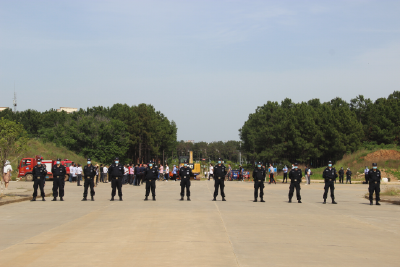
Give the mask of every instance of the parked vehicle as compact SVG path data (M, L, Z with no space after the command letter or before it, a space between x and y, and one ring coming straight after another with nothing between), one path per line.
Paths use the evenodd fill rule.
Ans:
M24 158L20 160L18 167L18 176L19 178L23 178L27 181L31 181L33 180L33 176L32 172L35 165L36 167L38 159L41 159L42 163L42 164L46 165L47 172L46 179L51 179L53 178L53 174L51 172L52 167L56 164L56 160L44 160L42 156L37 155L33 158ZM67 180L70 172L69 168L73 162L67 159L65 159L60 163L66 167L67 175L65 176L65 180Z

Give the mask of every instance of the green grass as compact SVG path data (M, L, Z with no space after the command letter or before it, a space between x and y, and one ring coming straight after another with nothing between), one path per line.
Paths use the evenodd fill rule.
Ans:
M12 174L12 180L15 180L18 175L18 171L17 167L19 163L22 158L30 157L34 157L37 155L41 155L43 159L50 160L48 159L55 160L58 158L64 159L68 159L76 163L79 163L83 165L86 163L86 158L75 153L71 151L64 147L57 146L53 143L48 142L44 143L42 141L34 139L30 139L28 143L28 150L24 153L20 155L12 155L9 159L11 163L13 171ZM97 163L93 161L94 165Z
M400 196L400 189L398 188L392 187L388 187L384 189L381 193L381 195L388 196Z

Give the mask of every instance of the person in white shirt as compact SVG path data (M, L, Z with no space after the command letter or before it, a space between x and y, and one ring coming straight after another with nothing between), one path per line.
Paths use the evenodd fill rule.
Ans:
M122 182L122 184L126 184L128 180L129 173L129 169L128 169L127 165L124 165L124 174Z
M311 184L310 183L311 169L309 168L308 167L307 174L307 184Z
M103 179L103 183L108 183L107 174L108 176L108 169L106 165L105 165L103 169L103 177L104 175Z
M164 180L168 182L169 176L169 167L167 163L166 166Z
M76 182L76 169L75 164L72 164L70 167L70 174L72 178L72 182Z
M80 182L82 178L82 169L80 164L78 164L78 167L76 169L77 182L77 186L81 186Z
M210 164L209 171L209 175L208 179L209 181L212 176L213 178L213 168L212 164Z
M5 184L5 189L8 190L9 181L11 180L11 175L12 169L10 161L7 160L5 166L4 165L3 176L3 180Z

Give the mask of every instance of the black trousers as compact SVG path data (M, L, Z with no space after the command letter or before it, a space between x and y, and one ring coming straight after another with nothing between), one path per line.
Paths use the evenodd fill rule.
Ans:
M173 180L176 181L176 174L173 174Z
M156 183L155 179L151 180L146 180L146 192L145 196L148 197L150 193L150 189L153 197L157 196L156 195L155 192L156 187Z
M380 183L372 181L372 182L369 183L369 200L372 201L373 201L373 193L375 192L376 197L376 201L380 201Z
M44 187L45 179L45 178L36 178L35 180L34 178L33 189L34 187L33 197L36 197L37 195L37 190L39 186L41 193L42 198L43 197L45 197Z
M287 173L284 173L283 176L283 181L284 183L286 178L286 184L287 182Z
M129 185L130 183L132 186L133 183L134 178L133 180L134 176L133 174L129 174Z
M365 174L365 181L368 185L369 181L369 177L368 174Z
M214 199L217 195L218 197L218 188L220 188L221 194L221 195L224 199L225 195L224 190L225 185L224 187L224 178L222 177L216 177L215 180L215 184Z
M94 187L94 178L86 177L84 183L84 190L83 197L86 198L88 194L88 188L90 185L90 191L92 198L95 194Z
M351 185L351 176L347 176L346 183L348 183L348 181Z
M184 178L186 179L182 179L180 184L181 186L181 197L184 197L184 192L186 187L186 196L189 197L190 197L190 188L191 182L189 178Z
M77 177L77 186L80 186L80 183L82 175L80 174L78 174Z
M116 190L118 187L118 193L119 197L122 197L122 178L120 177L113 177L111 181L112 191L112 196L113 198L116 194Z
M326 200L329 189L330 189L331 193L332 202L335 199L334 194L334 189L335 189L334 185L334 181L326 181L325 184L324 190L325 190L323 195L323 199Z
M263 190L265 186L263 182L263 180L258 180L260 181L255 181L254 184L254 198L257 199L258 197L258 192L260 189L260 198L263 198L264 194Z
M271 173L270 176L270 183L276 183L274 178L274 174Z
M339 183L344 183L344 175L339 175Z
M57 198L59 194L60 197L64 197L64 184L65 186L64 176L53 177L53 197Z
M288 193L289 200L291 200L293 196L294 192L294 189L296 189L296 194L297 200L301 200L300 189L301 189L300 184L300 183L293 182L295 183L290 183L289 190L289 195Z
M208 180L212 179L211 178L211 177L214 178L213 174L209 174Z

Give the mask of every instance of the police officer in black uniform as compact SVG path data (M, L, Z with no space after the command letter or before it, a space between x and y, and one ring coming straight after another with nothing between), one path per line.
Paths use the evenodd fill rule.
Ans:
M116 195L116 191L117 187L118 189L119 200L122 201L122 178L124 174L124 166L119 162L119 158L117 157L116 157L113 164L109 166L109 170L108 172L111 177L112 194L112 197L110 201L114 201L114 196Z
M301 169L298 168L298 163L294 163L294 166L289 173L289 179L291 180L289 188L289 195L288 193L289 200L289 204L290 202L291 204L294 191L295 188L296 190L296 195L298 202L298 203L302 203L301 201L300 188L301 190L300 185L302 178L302 173Z
M45 178L47 174L47 171L46 166L41 164L41 160L40 158L37 162L37 165L33 168L32 172L33 176L33 183L34 181L33 188L34 188L33 197L31 201L36 201L37 193L38 185L41 191L42 201L45 201L45 194L44 190Z
M179 175L181 179L181 184L180 182L181 188L181 199L179 200L183 201L184 199L184 193L186 187L186 190L187 200L190 201L190 186L191 184L190 177L194 176L193 175L192 170L187 164L187 160L184 161L184 166L181 167L179 171Z
M216 201L216 197L218 194L218 187L220 187L222 199L222 201L226 201L225 196L224 190L224 186L225 176L227 173L226 167L222 164L222 159L220 158L218 159L218 163L214 168L214 172L215 188L213 201Z
M342 166L341 168L338 173L339 173L339 183L344 183L344 170Z
M158 177L158 170L154 165L153 161L150 161L147 168L145 169L144 174L144 178L146 182L146 188L145 199L143 200L147 201L151 189L153 200L154 201L156 200L155 196L156 196L155 192L156 186L156 180Z
M380 186L381 174L380 170L377 169L377 163L373 163L372 165L373 167L371 171L370 169L368 173L369 189L369 195L370 205L373 205L373 194L375 191L376 199L376 205L380 205L379 200L380 202Z
M332 162L330 161L328 161L328 166L323 172L323 177L325 180L325 184L323 197L324 201L323 204L326 204L326 200L329 189L330 189L331 192L332 204L338 204L335 202L334 189L335 189L334 185L334 181L338 176L335 169L333 168L332 167Z
M94 178L96 174L96 168L92 165L91 160L89 157L87 160L87 164L84 168L83 172L85 181L84 182L84 190L82 202L87 200L88 191L88 187L90 186L91 200L94 201L94 197L95 193L94 188Z
M64 193L64 187L65 183L64 179L66 174L66 170L65 166L61 165L61 160L62 159L58 158L56 164L57 165L54 165L52 169L53 177L53 197L54 197L52 201L56 201L58 196L58 192L59 190L60 201L63 201Z
M262 163L260 162L258 162L257 166L258 167L253 170L254 190L254 201L252 202L257 202L258 194L258 189L260 189L260 194L261 202L265 202L263 199L264 191L263 193L264 185L264 181L266 176L266 172L264 168L262 168Z

